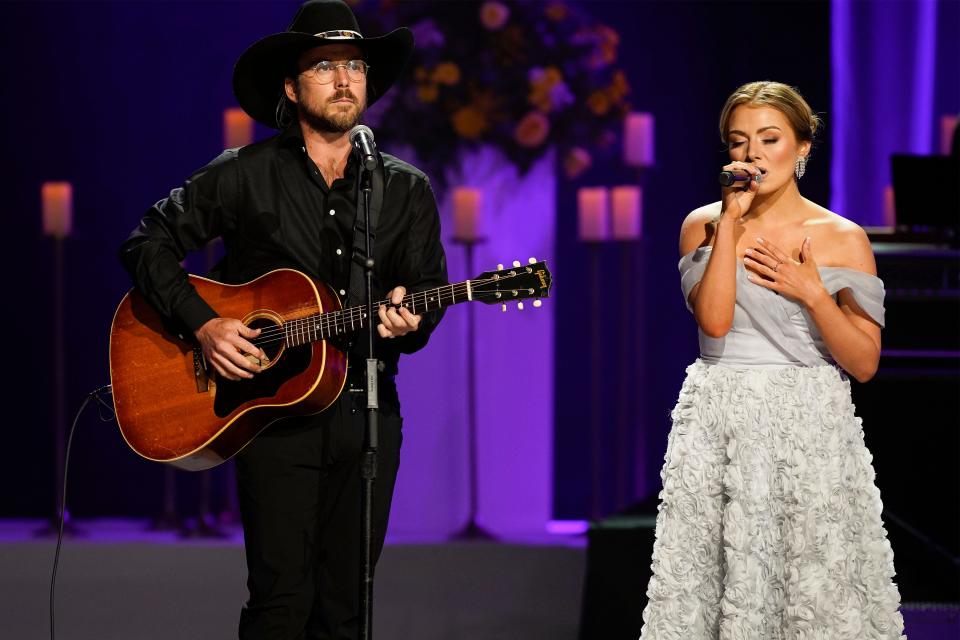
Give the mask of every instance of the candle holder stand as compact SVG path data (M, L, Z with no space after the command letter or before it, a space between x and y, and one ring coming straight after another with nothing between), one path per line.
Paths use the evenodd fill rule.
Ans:
M467 395L468 465L468 479L469 505L467 522L458 532L453 535L453 539L464 540L492 540L496 537L477 522L478 508L477 414L476 389L476 352L474 306L469 304L466 313L467 337ZM474 270L474 247L484 242L485 238L460 238L454 237L453 242L463 247L465 252L465 267L470 278Z

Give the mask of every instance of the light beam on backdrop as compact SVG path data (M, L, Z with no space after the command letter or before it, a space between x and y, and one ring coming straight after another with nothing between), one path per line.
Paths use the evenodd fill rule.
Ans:
M832 103L827 124L832 136L831 189L830 209L863 225L877 225L883 222L883 189L891 183L890 158L892 153L931 154L935 116L933 112L937 1L917 0L913 2L864 2L856 0L832 0L831 8Z

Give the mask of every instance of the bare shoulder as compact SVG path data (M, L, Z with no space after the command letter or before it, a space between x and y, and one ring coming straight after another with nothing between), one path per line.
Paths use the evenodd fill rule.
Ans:
M679 245L681 256L685 255L699 247L708 245L712 237L712 230L714 222L720 214L722 202L718 201L695 209L686 216L681 228Z
M822 266L831 266L844 267L876 275L876 264L871 244L865 231L856 223L842 216L817 205L813 205L814 213L805 223L813 244L812 250L817 263Z

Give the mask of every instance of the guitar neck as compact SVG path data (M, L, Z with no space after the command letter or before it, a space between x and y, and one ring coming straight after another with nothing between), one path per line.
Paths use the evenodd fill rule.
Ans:
M368 318L366 305L360 305L339 310L317 314L304 318L283 322L284 337L288 346L295 346L345 335L364 329ZM436 310L472 300L471 279L460 282L406 295L398 306L405 307L414 315ZM379 306L393 306L389 300L382 300L373 304L375 312ZM379 323L379 317L375 315L375 321Z

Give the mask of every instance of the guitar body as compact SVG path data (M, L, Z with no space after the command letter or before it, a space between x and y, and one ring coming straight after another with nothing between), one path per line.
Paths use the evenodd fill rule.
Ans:
M208 469L235 455L271 422L286 416L318 413L334 403L346 383L347 355L327 340L308 341L298 346L287 346L281 323L341 309L339 300L330 288L297 271L280 268L244 285L227 285L192 275L189 279L200 295L221 317L238 318L251 327L262 329L261 337L270 362L251 380L232 381L214 377L212 366L208 368L197 345L181 339L166 328L160 316L138 291L131 291L122 299L112 323L109 360L115 411L120 430L128 445L142 457L189 470Z

